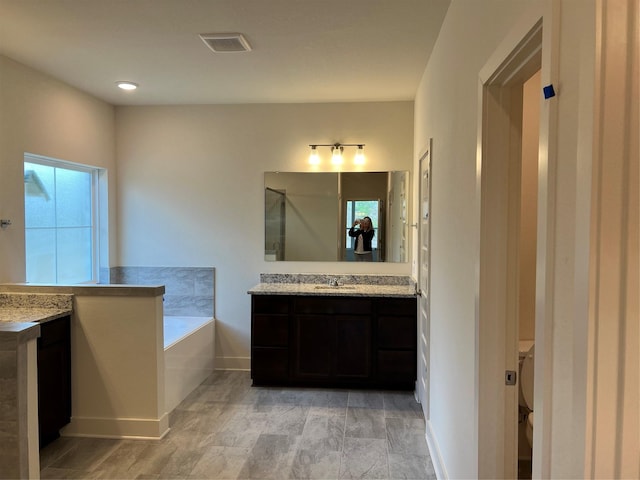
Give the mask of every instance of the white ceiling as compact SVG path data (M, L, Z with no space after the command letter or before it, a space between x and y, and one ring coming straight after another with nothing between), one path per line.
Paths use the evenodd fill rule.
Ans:
M50 75L115 105L377 101L412 100L449 4L449 0L0 0L0 53ZM254 50L244 53L212 53L197 34L239 32L247 38ZM118 80L130 80L141 85L136 92L124 92L114 86Z

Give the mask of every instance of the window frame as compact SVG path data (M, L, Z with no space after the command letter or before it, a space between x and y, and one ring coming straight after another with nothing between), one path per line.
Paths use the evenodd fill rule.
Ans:
M100 228L100 176L103 169L94 166L67 161L25 152L23 158L23 173L26 162L39 165L87 173L91 175L91 279L76 283L86 285L99 283L100 261L100 240L99 236ZM25 281L27 273L26 265L28 252L26 246L26 238L27 226L25 221L24 232L25 230ZM24 217L26 220L26 204L25 191L23 182L23 195ZM56 262L56 279L54 284L59 284L58 279L57 260Z

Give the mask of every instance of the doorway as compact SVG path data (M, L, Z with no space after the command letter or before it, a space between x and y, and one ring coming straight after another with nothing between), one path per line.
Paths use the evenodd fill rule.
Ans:
M363 199L361 200L346 200L344 206L344 213L343 217L346 221L344 232L345 256L344 260L351 261L359 261L355 251L356 238L349 235L350 230L356 220L360 220L367 216L371 221L371 227L374 231L374 235L371 239L372 252L369 260L374 262L385 260L380 250L379 245L384 235L383 230L383 224L382 220L384 216L382 211L383 201L379 199Z
M518 361L517 380L519 403L518 410L517 479L529 479L532 475L532 449L530 436L533 417L533 402L532 397L533 389L531 371L535 341L536 254L537 246L537 209L538 165L541 82L541 72L539 71L523 83L522 126L521 138L522 150L520 169L519 202L519 214L515 225L517 240L517 301Z
M525 267L521 258L525 246L536 252L536 233L524 228L536 223L537 212L531 213L530 163L523 163L523 144L533 142L535 162L533 174L536 180L538 175L537 162L539 138L529 139L531 119L524 116L524 86L542 67L542 21L539 22L515 43L508 54L487 73L480 86L481 108L479 139L481 146L478 158L478 195L480 206L480 232L477 323L478 434L479 438L478 471L480 477L503 478L518 478L519 443L524 452L525 435L520 440L519 429L525 420L519 410L519 361L520 329L525 335L525 328L520 326L521 311L532 294L535 300L535 258L533 268ZM531 457L527 463L522 463L521 478L531 477ZM526 285L530 287L524 294L520 289ZM542 98L538 88L537 102ZM535 329L530 327L532 341ZM537 181L534 187L534 197L537 187ZM526 203L528 210L522 210Z

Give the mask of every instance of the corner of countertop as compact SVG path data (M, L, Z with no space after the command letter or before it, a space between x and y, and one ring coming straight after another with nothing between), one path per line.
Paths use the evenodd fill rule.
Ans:
M40 326L38 323L28 322L10 322L6 323L0 322L0 351L15 350L16 346L27 342L40 336Z

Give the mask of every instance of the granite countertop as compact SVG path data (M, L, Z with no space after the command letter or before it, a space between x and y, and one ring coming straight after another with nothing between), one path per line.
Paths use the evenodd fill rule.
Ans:
M0 293L0 323L25 323L29 322L38 323L42 323L72 314L73 296L66 294L36 294L14 293Z
M254 295L295 295L318 296L353 296L376 297L416 297L416 284L411 277L403 275L347 274L301 274L261 274L259 284L250 289L248 293ZM338 286L331 286L333 282L338 282Z
M4 307L0 306L0 323L25 322L44 323L65 316L70 315L72 311L71 309L60 309L38 308L18 308Z
M358 284L345 284L335 287L324 284L282 283L260 283L249 290L248 293L254 295L299 295L322 296L353 296L376 297L415 297L416 293L415 286L405 285L380 285Z

